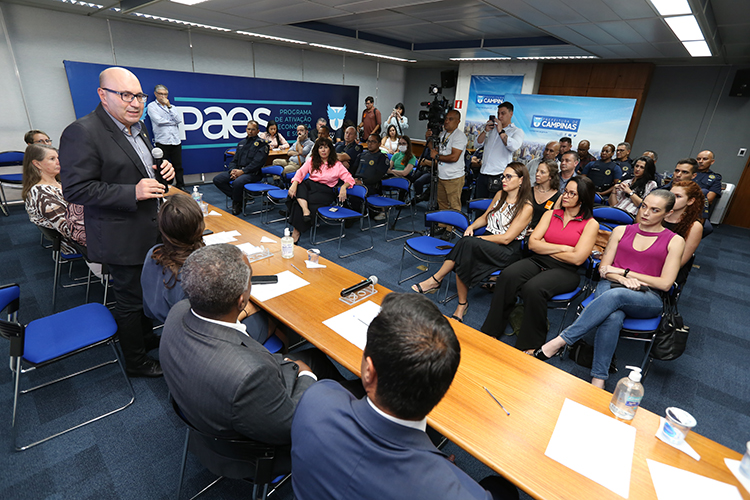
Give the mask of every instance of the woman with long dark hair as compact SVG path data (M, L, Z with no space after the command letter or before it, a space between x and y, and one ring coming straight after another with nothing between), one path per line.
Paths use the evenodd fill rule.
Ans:
M638 208L645 197L658 186L655 180L656 170L654 161L649 157L641 156L633 164L633 173L634 177L616 185L614 190L609 197L609 203L610 205L623 210L634 216L638 213Z
M271 150L287 149L291 147L283 135L278 132L278 124L273 120L269 120L266 126L266 131L258 134L259 137L268 143Z
M412 290L419 293L434 293L440 286L443 278L451 271L455 270L458 295L458 304L452 318L462 321L468 306L468 289L478 284L498 269L503 269L521 258L521 242L525 236L532 216L531 191L528 172L525 166L519 162L511 162L505 169L503 179L503 189L497 192L488 209L469 226L448 255L440 269L428 279L412 286ZM486 234L474 237L474 230L487 226Z
M344 182L339 189L338 200L343 203L346 199L348 187L353 186L355 182L351 174L342 163L337 160L337 155L332 142L328 136L320 136L313 147L311 156L296 173L292 180L292 184L288 191L289 197L287 204L290 220L294 230L292 236L297 243L301 234L311 227L312 218L319 208L329 205L337 199L333 190L340 182ZM310 178L304 179L308 173Z
M394 154L390 161L390 166L386 174L388 174L399 177L409 177L413 169L416 165L416 158L412 151L412 146L410 138L405 135L399 138L398 147L398 152Z
M576 321L557 336L533 353L539 359L545 360L553 356L565 345L572 345L592 330L596 329L593 360L591 373L593 385L603 389L609 374L609 367L619 339L619 334L626 316L643 319L658 316L663 308L660 292L667 292L675 282L685 246L685 239L662 226L664 219L671 214L675 203L675 196L668 190L653 190L641 203L638 223L619 226L613 230L601 261L599 271L602 278L597 287L594 300L586 307Z
M391 155L395 154L398 150L399 136L396 128L394 125L390 125L386 130L386 134L383 138L381 142L381 148L386 150L387 153Z
M524 311L520 334L516 342L516 348L532 353L546 341L547 327L547 302L553 296L574 290L581 280L576 270L590 255L597 237L599 225L593 217L593 209L595 188L591 179L579 175L568 182L562 195L562 208L545 212L529 240L529 248L535 255L508 266L497 279L492 302L481 331L499 339L503 333L518 296L523 299Z
M559 172L559 168L555 160L545 160L538 165L535 175L535 181L533 189L532 204L534 210L530 227L533 230L538 224L544 214L548 211L554 208L559 208L558 200L562 197L559 189L560 183Z

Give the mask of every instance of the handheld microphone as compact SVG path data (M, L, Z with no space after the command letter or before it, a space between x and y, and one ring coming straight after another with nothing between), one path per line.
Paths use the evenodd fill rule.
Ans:
M163 152L161 148L156 147L151 150L152 156L157 167L154 172L156 180L160 183L165 186L165 193L169 192L169 183L162 177L161 170L161 165L163 157Z
M376 285L378 282L378 278L373 275L368 278L348 288L342 289L340 296L344 297L357 292L371 285Z

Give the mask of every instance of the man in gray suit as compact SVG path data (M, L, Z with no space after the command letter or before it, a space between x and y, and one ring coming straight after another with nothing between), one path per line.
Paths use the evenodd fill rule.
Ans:
M199 430L223 438L247 438L275 445L290 444L291 423L296 405L305 390L318 379L312 370L335 379L338 373L322 352L313 349L285 357L279 354L272 354L247 334L245 326L236 319L249 300L251 269L246 258L237 247L225 244L202 247L188 257L182 269L182 286L188 298L176 304L171 310L165 323L160 350L160 358L166 382L172 395L188 421Z

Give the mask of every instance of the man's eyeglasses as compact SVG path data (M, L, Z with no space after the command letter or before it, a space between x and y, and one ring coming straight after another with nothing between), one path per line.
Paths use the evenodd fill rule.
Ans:
M49 139L40 139L33 142L35 144L45 144L49 145L53 143L52 142L51 139L47 138Z
M369 139L365 142L370 143L376 143L376 144L380 142L378 141L373 139Z
M119 95L122 100L127 103L131 102L137 98L141 103L145 103L148 99L148 95L143 93L135 94L126 91L124 92L115 91L107 88L102 88L102 89L111 93Z
M565 190L562 194L563 197L574 197L578 195L579 194L575 191L573 191Z

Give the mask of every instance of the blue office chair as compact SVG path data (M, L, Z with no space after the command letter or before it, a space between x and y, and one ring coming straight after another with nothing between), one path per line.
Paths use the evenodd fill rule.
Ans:
M14 323L16 320L20 302L20 288L18 284L12 283L14 284L9 284L0 286L0 312L5 311L7 312L7 320Z
M478 213L484 213L489 207L493 199L494 198L480 198L468 201L468 209L469 217L472 222L476 219Z
M411 184L408 179L402 178L392 178L388 179L384 179L381 184L383 193L395 194L396 198L389 196L372 195L367 197L367 201L368 207L380 210L384 210L386 214L386 218L384 223L373 226L373 228L385 225L385 239L388 242L410 236L416 233L416 229L414 225L415 212L414 205L411 201L410 196ZM390 215L393 209L398 209L392 228L394 232L398 221L402 218L400 214L403 209L408 209L412 222L412 228L411 232L389 239L387 234L390 223Z
M249 215L258 214L262 214L266 210L271 210L270 206L266 206L264 202L267 199L266 194L270 191L279 189L278 185L262 182L256 183L248 183L244 185L243 196L243 216L246 215L245 208L248 201L253 199L254 196L258 196L262 197L261 210L252 213ZM272 165L272 166L263 167L261 170L264 179L275 176L280 177L283 175L283 166Z
M63 264L68 264L72 266L73 261L84 259L80 253L65 253L62 246L62 234L53 229L37 226L45 239L49 240L52 244L52 254L55 265L54 270L51 309L54 313L56 305L56 294L60 278L61 269ZM75 285L63 285L66 286L77 286ZM85 283L79 283L82 285Z
M399 271L399 284L416 277L428 271L431 263L441 263L454 245L441 239L430 236L419 236L408 240L404 243ZM453 226L453 233L460 238L470 223L465 214L456 210L441 210L425 213L425 225L437 224L439 223ZM416 259L427 264L428 268L401 280L404 258L407 253Z
M194 427L186 418L174 399L170 395L170 401L174 411L187 427L176 499L180 499L188 453L193 453L207 470L220 477L203 489L197 496L204 492L226 477L232 479L246 479L253 482L252 500L264 500L287 480L292 474L274 476L275 459L278 452L277 447L248 439L237 439L219 438L203 432ZM269 491L271 484L273 488Z
M7 199L4 191L3 184L11 185L16 188L20 188L22 184L22 173L1 173L8 170L16 170L23 165L24 152L18 151L8 151L0 153L0 206L5 216L9 216Z
M229 148L224 151L223 158L223 164L224 170L228 170L228 168L229 164L236 153L236 147L232 147L234 148Z
M601 206L593 208L593 216L598 222L603 223L609 226L624 225L632 224L635 220L633 216L627 212L618 208L606 206Z
M600 195L597 193L595 193L594 196L594 204L597 205L605 205L607 204L605 199Z
M580 284L572 291L556 295L549 299L548 304L548 309L564 309L564 313L558 329L557 335L559 335L564 327L570 306L575 301L584 294L589 293L593 290L593 285L592 281L593 273L597 267L599 260L595 261L590 255L581 267L585 271L585 276L583 286Z
M14 446L17 451L23 451L61 435L89 424L120 411L131 405L136 397L114 344L114 337L117 331L117 325L109 310L103 304L86 304L63 312L33 321L25 326L15 321L0 320L0 335L10 341L10 355L11 367L14 377L14 394L12 416L12 430ZM19 396L37 390L114 363L118 364L122 375L130 392L130 399L126 404L78 424L25 445L18 445L18 423L22 421L30 427L41 425L30 418L17 418ZM28 389L20 390L22 374L31 371L38 372L41 368L104 344L110 345L115 358L99 364ZM3 292L9 293L6 287Z
M356 185L347 189L347 196L350 198L358 198L361 202L361 213L349 208L332 206L318 209L311 231L311 242L314 246L323 243L338 239L338 249L337 251L339 258L344 258L370 250L374 248L374 242L366 203L367 195L367 189L363 186ZM368 224L367 231L370 237L370 246L341 256L341 242L344 237L344 229L346 220L355 220L360 219L360 231L366 231L363 227L364 219ZM321 241L316 241L317 233L317 227L319 222L331 225L339 225L340 231L338 238L331 238ZM334 192L338 193L338 189L334 188Z

